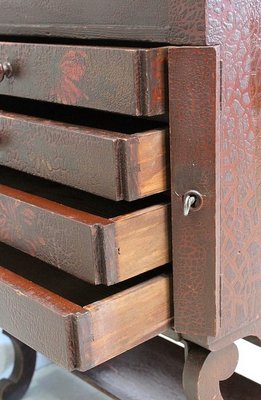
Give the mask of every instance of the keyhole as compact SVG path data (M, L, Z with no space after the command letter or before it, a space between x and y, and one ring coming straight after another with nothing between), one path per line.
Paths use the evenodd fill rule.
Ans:
M192 190L186 193L183 198L184 203L184 207L183 212L184 210L184 216L186 216L187 217L190 213L192 211L197 211L201 209L203 204L203 198L201 194L198 191Z

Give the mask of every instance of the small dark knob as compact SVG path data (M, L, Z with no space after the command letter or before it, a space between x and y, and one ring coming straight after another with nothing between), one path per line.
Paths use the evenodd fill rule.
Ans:
M0 63L0 82L2 82L5 77L7 78L11 78L12 74L13 74L13 70L12 65L8 62L3 62L5 63Z

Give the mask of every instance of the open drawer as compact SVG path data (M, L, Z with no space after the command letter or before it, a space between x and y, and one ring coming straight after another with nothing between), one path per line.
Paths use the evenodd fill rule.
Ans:
M156 276L149 277L143 282L140 278L127 284L121 284L112 288L104 287L94 287L79 280L61 271L54 270L46 264L0 243L0 275L0 326L23 342L46 356L56 363L70 370L87 370L104 362L161 333L170 326L172 315L171 277L166 273Z
M23 101L23 105L10 105L10 99L1 98L2 107L8 104L7 109L13 108L14 112L0 111L0 164L92 193L113 200L126 200L131 201L164 191L168 188L169 182L168 131L163 125L156 122L142 120L124 116L115 116L93 111L74 109L68 118L68 110L63 107L44 106L47 112L40 111L43 107L35 103ZM31 116L21 114L23 112Z
M109 286L170 262L171 258L170 227L170 208L168 203L164 200L155 205L155 198L150 198L130 203L126 202L117 203L65 187L2 167L0 171L0 183L6 183L0 185L0 218L1 222L0 241L12 246L93 284L103 283ZM23 188L22 192L16 188Z
M79 106L123 114L138 116L152 116L165 114L168 110L167 89L167 48L143 48L91 46L61 45L0 42L0 59L3 66L2 70L6 76L0 84L0 93L7 95L62 104Z

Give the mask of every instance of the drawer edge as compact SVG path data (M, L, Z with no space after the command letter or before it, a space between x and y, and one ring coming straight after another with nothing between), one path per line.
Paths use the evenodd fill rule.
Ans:
M1 241L20 250L32 256L34 256L79 278L95 284L99 284L101 280L99 268L102 268L101 261L101 250L102 245L99 230L101 226L112 225L111 221L82 212L58 204L5 186L0 184L0 207L3 211L2 216L4 220L4 225L0 235ZM72 230L74 230L73 240L68 241L67 238ZM53 242L57 251L54 253L53 246ZM80 241L77 239L81 237L85 239ZM12 227L15 226L15 233ZM50 227L53 229L50 233ZM74 265L77 265L76 270Z
M131 201L135 200L166 191L169 187L169 158L167 148L168 134L166 129L159 129L145 133L147 134L139 133L135 134L130 140L122 141L122 152L124 159L124 170L125 174L124 183L124 191L126 200Z
M159 204L114 219L115 225L115 238L118 251L117 257L118 259L118 270L119 280L121 281L171 262L171 247L170 234L171 230L170 217L170 204ZM156 230L157 235L154 234Z
M28 289L28 281L14 273L5 269L4 267L0 267L0 322L2 328L29 346L42 353L58 364L70 370L74 369L76 365L75 354L75 344L73 340L73 316L75 312L80 313L81 307L63 299L53 293L51 297L46 298L51 292L47 291L39 286L34 284ZM50 349L49 346L50 341L52 345ZM34 291L37 290L37 295Z
M124 200L131 201L165 191L169 187L167 143L168 137L166 128L149 129L140 133L126 134L102 129L79 126L16 113L0 111L1 130L0 135L0 165L11 168L52 181L56 182L100 196L117 201ZM104 160L102 166L100 160Z
M79 351L80 357L77 369L80 371L85 371L94 367L156 336L172 326L173 320L172 293L172 285L171 278L166 275L160 275L156 277L118 293L106 299L97 302L85 307L86 315L79 315L75 321L77 323Z

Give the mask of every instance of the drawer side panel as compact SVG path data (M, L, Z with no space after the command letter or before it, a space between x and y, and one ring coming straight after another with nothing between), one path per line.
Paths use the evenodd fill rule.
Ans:
M170 235L171 231L170 216L170 208L168 204L153 206L143 210L115 219L115 232L118 260L118 279L121 281L171 262L171 244Z
M13 77L4 80L1 84L1 94L62 104L91 108L106 111L137 116L144 115L158 115L164 113L165 97L161 98L154 104L150 99L143 99L143 79L141 82L141 72L137 66L140 62L140 55L151 51L144 49L126 48L75 46L16 43L10 43L0 42L0 57L3 62L10 62L13 68ZM156 89L164 86L161 75L155 80ZM142 73L147 75L151 72L145 68L152 68L152 65L142 64ZM157 57L155 62L160 63L164 60ZM159 54L165 50L158 49ZM152 49L152 55L156 50Z
M95 252L96 247L97 231L95 224L88 224L73 219L73 209L71 215L69 210L66 216L60 214L59 204L46 201L49 204L53 204L52 208L42 208L29 201L30 195L27 196L28 201L23 201L14 195L19 191L12 191L14 197L6 195L0 190L0 218L1 222L0 239L4 243L14 247L32 256L36 257L81 279L96 283L100 283L100 277L97 270L97 258Z
M70 370L75 368L75 356L72 317L71 313L80 312L81 308L70 303L65 300L58 299L58 296L53 295L50 297L51 293L37 286L13 273L0 267L0 324L3 329L34 349L42 353L56 363Z
M130 201L165 191L169 188L169 155L168 148L169 136L167 130L160 130L149 132L145 135L141 133L136 135L130 140L123 142L123 148L125 171L125 176L124 178L126 198Z
M117 134L96 130L75 127L60 123L2 112L0 116L0 164L9 167L73 187L115 200L120 200L122 196L121 191L121 183L119 179L119 162L117 140Z
M78 327L80 335L81 351L82 355L85 355L85 362L82 357L82 365L78 369L83 371L94 367L138 345L163 332L171 325L173 314L172 304L171 300L172 296L172 286L170 277L162 275L113 296L109 298L86 307L87 315L81 320L81 324Z

